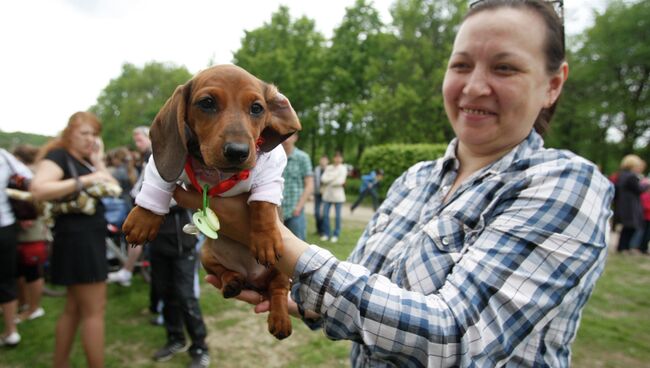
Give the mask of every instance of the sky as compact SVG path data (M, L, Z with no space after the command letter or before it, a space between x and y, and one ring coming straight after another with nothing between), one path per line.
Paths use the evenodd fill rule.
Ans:
M112 79L119 77L123 64L128 62L139 67L150 61L166 62L185 67L193 74L205 68L211 60L216 64L231 63L233 52L237 50L246 30L253 30L270 22L271 16L282 4L287 6L293 19L305 16L315 21L317 30L329 38L342 19L346 9L354 4L355 0L231 0L33 0L29 1L0 1L0 95L1 107L0 130L7 132L19 131L54 136L64 128L70 115L94 105L99 95ZM575 34L591 24L594 9L601 11L606 0L565 0L565 23L568 34ZM385 24L391 21L389 7L395 0L374 0L373 5L379 12Z

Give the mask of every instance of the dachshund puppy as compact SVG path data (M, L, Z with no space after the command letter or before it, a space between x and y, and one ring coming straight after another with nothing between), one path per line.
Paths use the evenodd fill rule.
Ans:
M205 269L223 280L225 298L238 295L243 288L269 290L271 306L268 322L270 332L279 340L291 334L291 324L286 303L290 280L272 267L282 254L283 247L279 230L275 225L277 209L281 202L283 182L282 173L286 164L286 156L280 143L301 128L297 115L286 98L275 87L260 80L243 69L233 65L218 65L200 72L184 85L179 86L156 116L151 128L152 155L146 167L142 189L136 198L136 205L129 214L123 226L127 241L132 244L141 244L156 237L164 216L168 211L176 182L186 175L200 191L208 185L210 195L229 196L250 192L248 202L251 207L251 249L224 236L207 240L201 254L201 260Z

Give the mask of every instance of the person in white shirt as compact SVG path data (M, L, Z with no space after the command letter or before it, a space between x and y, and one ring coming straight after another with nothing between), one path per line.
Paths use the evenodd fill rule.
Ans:
M326 241L337 242L341 232L341 212L342 206L346 199L344 187L347 176L347 169L343 162L343 157L341 153L337 151L333 158L333 164L327 166L321 178L321 192L324 205L323 212L323 233L321 240ZM335 210L335 226L333 230L331 229L329 212L332 205Z

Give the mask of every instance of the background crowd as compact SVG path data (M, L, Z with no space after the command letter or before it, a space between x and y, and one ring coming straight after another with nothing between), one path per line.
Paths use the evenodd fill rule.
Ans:
M77 112L71 116L68 125L61 135L41 147L25 144L15 147L12 152L1 150L2 183L6 189L14 176L22 177L25 183L19 194L28 196L39 215L29 219L17 218L13 215L7 192L0 193L2 230L2 284L0 288L4 326L0 344L9 347L19 346L21 339L17 326L21 322L35 320L46 314L40 303L46 276L50 283L66 286L66 306L57 323L54 366L67 366L75 334L80 330L88 366L99 367L103 365L104 325L107 282L129 287L137 270L150 268L151 282L148 308L152 314L151 323L166 327L167 344L151 355L155 361L165 361L182 352L189 351L193 358L191 366L206 366L210 363L206 341L207 331L198 302L199 295L197 254L203 239L184 233L181 228L190 221L189 211L173 205L156 241L136 247L127 245L120 229L142 184L143 170L152 152L148 126L139 126L132 131L133 147L123 146L105 150L101 138L101 124L93 113ZM341 207L345 200L344 186L349 173L340 152L334 153L332 165L325 154L314 171L310 157L296 146L298 134L282 143L289 161L283 174L285 182L282 211L285 223L302 239L306 239L307 223L305 207L309 201L314 200L318 234L335 243L341 232ZM81 192L90 191L102 183L120 187L113 192L97 194L89 210L76 203ZM373 172L371 179L365 179L357 204L380 181ZM114 254L115 250L106 247L108 237L119 247L121 259ZM329 207L335 207L334 228L330 229ZM371 195L375 209L379 199L375 189ZM77 209L58 210L60 202ZM185 330L192 343L186 343Z

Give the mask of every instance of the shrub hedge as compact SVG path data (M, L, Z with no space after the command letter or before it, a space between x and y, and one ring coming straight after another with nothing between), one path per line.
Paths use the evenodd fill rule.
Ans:
M384 169L384 179L380 187L380 195L383 199L387 191L395 179L417 162L434 160L443 156L448 144L388 144L371 147L365 150L362 155L359 162L359 168L362 175L379 168ZM346 189L354 189L350 187L346 184ZM358 191L358 184L356 188Z

